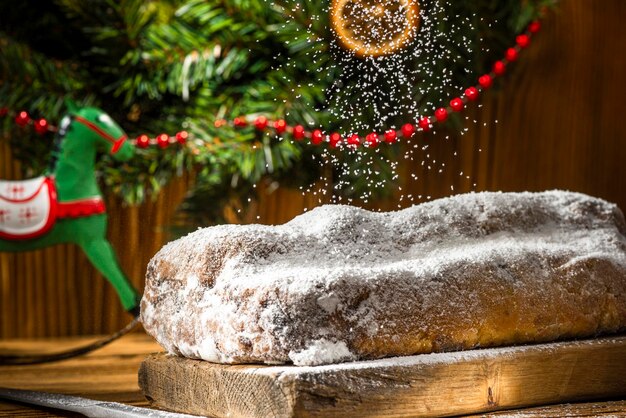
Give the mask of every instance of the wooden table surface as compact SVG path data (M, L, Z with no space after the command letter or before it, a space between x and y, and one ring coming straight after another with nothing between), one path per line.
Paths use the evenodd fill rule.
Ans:
M126 336L106 347L88 355L74 359L49 364L29 366L10 366L0 367L0 386L21 389L38 390L75 395L100 400L120 402L133 405L147 407L148 403L140 392L137 382L137 371L141 362L147 354L161 351L160 347L149 337L143 333L138 332ZM626 400L612 400L603 402L558 405L480 415L484 417L502 417L506 416L525 417L565 416L570 417L626 417ZM21 353L34 352L39 353L56 351L72 346L81 345L94 339L84 338L73 338L69 339L27 340L8 340L0 341L0 351L17 351ZM0 401L0 417L65 417L78 415Z

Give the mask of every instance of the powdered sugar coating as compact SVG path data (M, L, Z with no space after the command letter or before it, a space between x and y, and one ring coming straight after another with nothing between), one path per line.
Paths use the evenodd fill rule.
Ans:
M223 363L254 362L311 365L416 353L548 340L615 331L626 326L626 226L623 215L615 205L577 193L554 191L541 193L473 193L434 201L396 212L375 213L349 206L331 205L319 207L281 226L227 225L202 229L165 246L149 264L142 308L143 326L171 353Z

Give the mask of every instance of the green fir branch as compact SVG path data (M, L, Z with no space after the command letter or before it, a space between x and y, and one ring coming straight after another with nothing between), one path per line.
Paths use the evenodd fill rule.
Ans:
M191 135L190 146L141 149L130 162L120 164L105 156L97 165L103 185L133 205L152 197L173 177L187 170L196 170L197 183L184 207L193 221L210 222L220 219L220 207L233 199L246 200L255 195L253 185L267 176L296 186L310 184L322 171L320 148L258 132L253 128L214 127L216 120L244 115L264 115L272 119L283 118L289 123L347 133L356 122L369 127L374 118L372 109L362 106L348 119L337 118L336 102L359 104L387 81L368 89L360 86L358 77L346 76L344 69L351 65L374 74L376 63L343 56L329 27L328 0L97 0L56 0L37 11L20 4L0 5L0 14L7 23L0 27L0 105L22 109L58 122L63 112L63 98L72 97L81 103L99 105L120 123L131 136L188 130ZM419 6L426 12L438 10L446 16L433 20L437 27L420 35L432 37L433 56L412 56L410 51L403 51L407 69L420 71L419 84L439 86L406 99L425 111L456 93L456 85L471 85L513 41L515 35L546 8L555 6L555 0L452 1L422 0ZM396 158L397 146L377 150L362 150L373 158L363 159L340 150L332 153L351 168L335 189L338 194L351 198L360 196L370 187L359 173L373 170L379 180L393 186L393 175L388 162ZM0 127L29 174L38 172L44 166L52 140L18 129L6 119ZM390 118L388 125L397 127L409 116L403 113ZM439 85L441 74L448 74L454 85ZM386 112L394 109L382 100L375 103Z

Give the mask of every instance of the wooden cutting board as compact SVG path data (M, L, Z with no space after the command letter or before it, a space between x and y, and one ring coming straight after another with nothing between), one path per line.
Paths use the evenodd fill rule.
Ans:
M156 407L186 413L222 417L395 416L447 416L594 399L608 399L626 395L626 335L579 341L410 356L372 361L313 367L243 365L221 365L160 354L151 355L142 363L139 373L139 384L145 396Z

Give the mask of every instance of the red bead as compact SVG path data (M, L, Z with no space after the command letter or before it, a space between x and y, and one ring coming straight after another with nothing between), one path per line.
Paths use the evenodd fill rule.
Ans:
M340 134L335 132L331 134L329 140L329 144L331 148L335 148L338 146L342 139Z
M268 125L268 119L264 116L260 116L256 118L254 122L255 128L258 130L264 130Z
M447 109L443 108L438 108L435 112L435 116L438 122L445 122L448 118L448 113Z
M512 48L507 49L505 56L505 57L508 61L513 62L517 60L518 56L518 51L516 48L510 47Z
M181 131L176 133L176 138L177 142L183 145L185 144L187 140L189 135L188 132L184 131Z
M504 74L506 71L506 65L501 61L496 61L493 66L493 71L496 75L500 76Z
M150 142L150 140L148 136L144 134L145 135L140 135L136 140L136 146L140 148L146 148L149 146Z
M420 119L419 123L419 127L424 131L426 132L430 130L431 128L431 123L429 118L427 117L423 117L425 118Z
M274 125L275 132L280 135L281 135L286 131L287 127L286 121L281 119L276 121L275 121L273 127Z
M233 120L233 124L237 127L243 127L247 126L247 122L245 118L241 117L237 117Z
M464 106L463 101L459 98L455 98L450 101L450 106L454 111L458 112L462 110L463 110Z
M465 95L469 101L474 101L478 99L479 94L478 90L474 87L470 87L465 90Z
M534 34L540 31L541 27L541 23L538 21L534 21L529 24L528 29L529 32Z
M157 144L162 148L166 148L169 144L169 135L168 135L164 133L162 134L160 134L157 138Z
M390 144L396 142L397 138L397 132L394 130L389 130L384 133L385 142L390 143Z
M516 41L517 45L521 48L525 48L529 46L530 42L530 38L529 36L525 34L521 34L516 37Z
M293 135L294 139L299 141L303 139L305 136L305 130L303 126L301 125L296 125L293 129Z
M377 133L373 132L369 134L365 137L366 143L369 148L376 148L379 144L379 136Z
M170 143L170 136L167 134L162 134L158 136L157 137L157 144L162 148L166 148Z
M478 78L480 79L478 80L481 87L485 89L490 88L493 82L493 81L492 77L488 75L484 75Z
M15 123L21 127L25 126L29 123L30 119L29 113L25 111L21 111L16 115L15 119Z
M39 135L43 135L48 132L49 125L46 119L42 118L36 121L34 125L35 130Z
M311 141L312 144L317 145L321 144L323 141L323 134L321 130L317 129L312 132Z
M354 148L358 147L361 144L359 136L357 134L353 134L349 136L347 140L348 145Z
M415 128L412 124L408 123L404 125L403 125L401 129L402 133L405 138L409 138L412 137L415 132Z
M1 107L0 110L0 117L5 117L8 113L9 111L7 107Z

